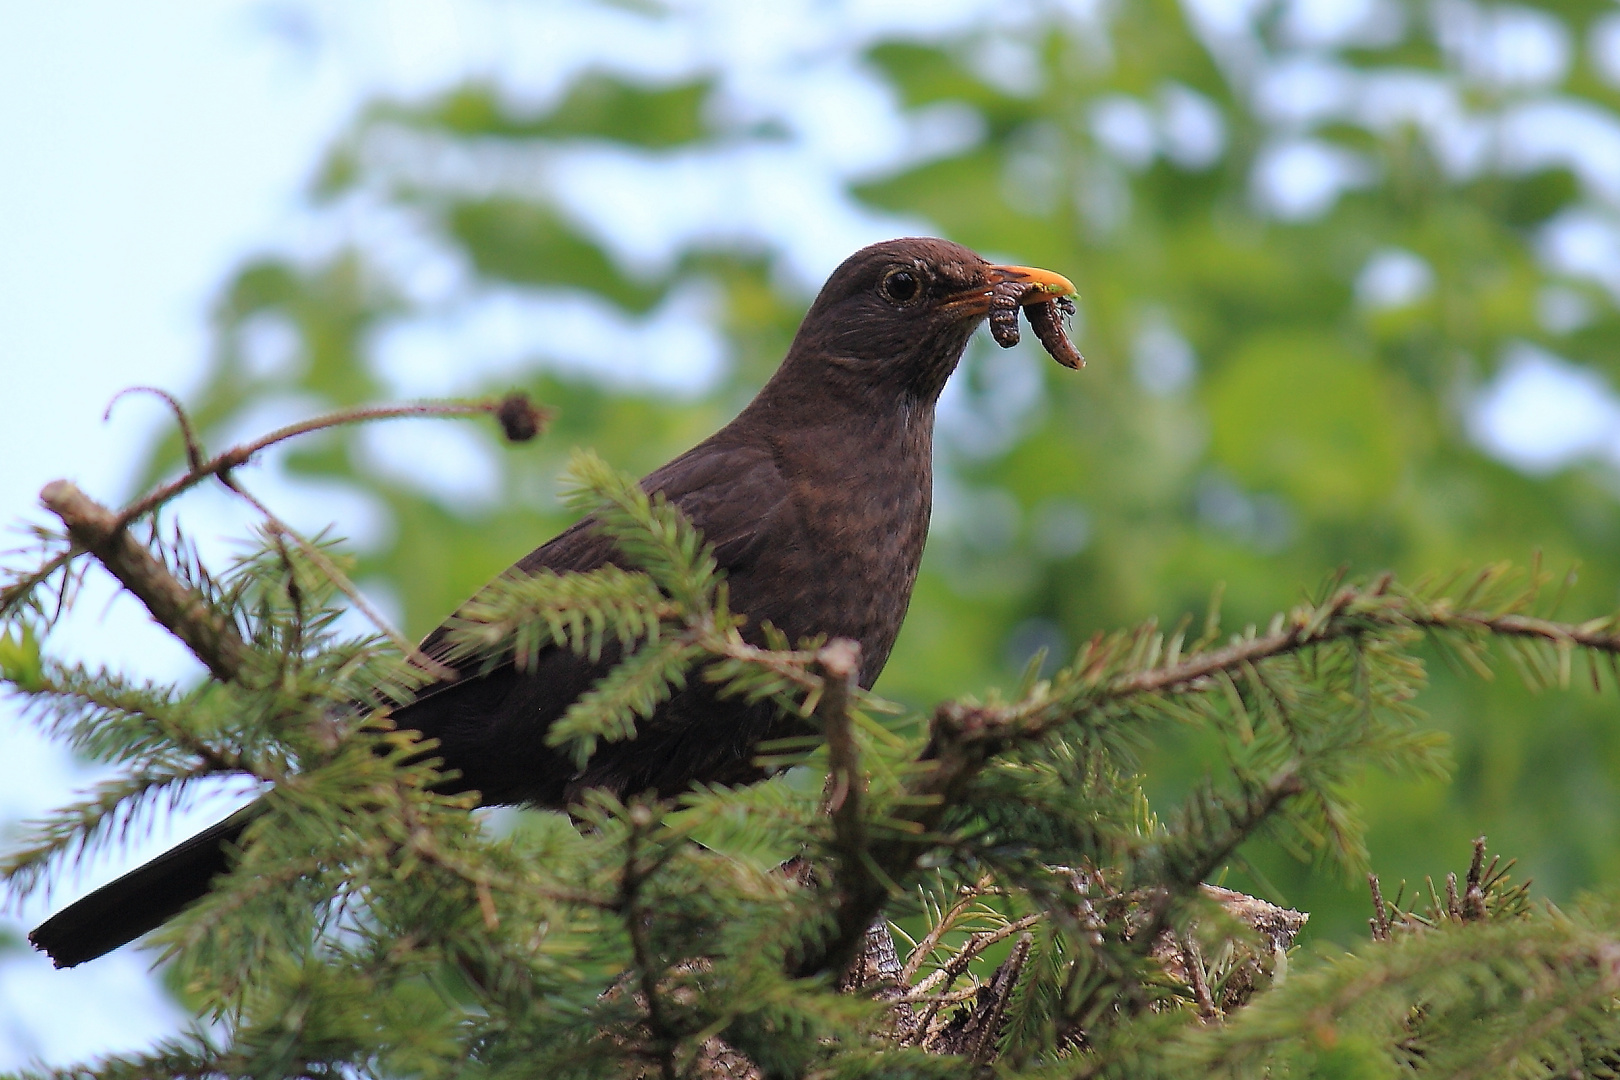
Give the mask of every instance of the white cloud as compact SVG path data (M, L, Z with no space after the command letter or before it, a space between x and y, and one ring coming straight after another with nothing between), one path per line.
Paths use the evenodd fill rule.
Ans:
M1562 21L1547 12L1511 4L1480 5L1466 0L1438 0L1431 9L1435 31L1440 43L1463 73L1482 83L1506 89L1544 88L1559 83L1567 72L1572 54L1569 33Z
M1600 283L1620 298L1620 228L1611 216L1588 209L1573 209L1562 212L1544 225L1536 239L1537 252L1544 264L1555 272Z
M1091 132L1097 141L1119 160L1131 168L1139 169L1145 167L1155 155L1157 144L1154 114L1147 104L1136 98L1123 94L1099 96L1092 103L1089 111Z
M1469 429L1476 442L1488 453L1528 473L1547 473L1584 458L1605 458L1620 465L1620 399L1603 376L1530 345L1522 343L1511 348L1495 378L1476 397L1469 416Z
M1577 174L1587 189L1614 205L1620 205L1620 121L1613 112L1591 103L1565 99L1549 98L1527 102L1505 110L1500 121L1501 164L1511 171L1528 172L1562 165Z
M1302 129L1347 114L1360 91L1361 75L1348 66L1322 55L1311 53L1285 55L1266 65L1257 76L1252 96L1255 112L1270 122Z
M1185 388L1196 374L1197 358L1192 346L1161 311L1152 311L1144 317L1132 343L1132 372L1138 384L1149 393L1158 396L1168 395Z
M1225 123L1220 111L1206 96L1178 83L1168 83L1161 87L1159 94L1160 128L1165 154L1170 160L1184 168L1202 170L1214 164L1224 150L1226 141Z
M1296 139L1276 143L1262 150L1254 163L1253 183L1256 200L1262 208L1285 220L1304 220L1316 217L1327 211L1345 191L1364 185L1374 177L1372 165L1362 156L1329 142L1313 139Z
M1367 307L1377 310L1402 307L1420 300L1430 292L1434 283L1434 273L1426 260L1411 252L1401 249L1390 248L1374 253L1358 276L1355 287L1358 300Z

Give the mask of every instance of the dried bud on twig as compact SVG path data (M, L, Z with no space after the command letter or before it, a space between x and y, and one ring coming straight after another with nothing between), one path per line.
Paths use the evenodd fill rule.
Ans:
M495 414L506 438L512 442L525 442L534 438L544 429L550 418L550 412L537 406L523 392L515 391L501 399Z

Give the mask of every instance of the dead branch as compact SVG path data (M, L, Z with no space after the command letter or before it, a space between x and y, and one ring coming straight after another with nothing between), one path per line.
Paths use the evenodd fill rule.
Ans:
M249 649L235 626L215 613L201 592L180 582L149 550L129 534L121 517L87 496L70 482L57 479L41 490L41 502L62 520L73 542L96 557L119 582L142 602L155 620L179 638L218 680L229 682L239 678Z
M549 411L531 405L524 395L515 394L499 399L485 399L467 402L422 402L397 405L351 408L290 424L250 442L233 447L210 459L199 462L200 452L188 443L188 456L193 457L193 464L185 474L124 508L118 515L118 526L122 527L162 506L183 492L212 477L225 477L230 471L243 465L265 449L298 436L350 424L415 416L464 417L488 415L497 418L514 441L522 441L540 432L549 418Z

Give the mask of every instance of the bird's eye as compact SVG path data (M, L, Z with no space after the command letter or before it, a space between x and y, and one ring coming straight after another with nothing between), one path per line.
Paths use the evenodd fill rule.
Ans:
M916 272L904 269L895 269L885 275L880 285L880 291L885 298L897 303L905 303L915 298L919 293L921 285Z

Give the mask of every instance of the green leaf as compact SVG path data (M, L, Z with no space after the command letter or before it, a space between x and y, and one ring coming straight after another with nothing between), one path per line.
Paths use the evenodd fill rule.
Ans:
M553 286L594 292L633 312L645 312L657 304L665 293L660 285L635 281L624 275L600 246L549 206L507 196L453 203L446 216L447 229L484 276L525 285Z
M11 683L20 691L27 693L35 692L43 688L45 681L39 640L28 625L24 624L0 634L0 678Z
M1209 397L1214 424L1214 453L1248 488L1280 489L1315 515L1342 516L1362 512L1389 496L1402 470L1404 402L1368 358L1353 354L1325 334L1266 334L1250 340L1227 362L1211 385Z
M601 73L588 73L573 82L557 105L537 112L526 112L509 103L500 88L473 82L453 90L428 109L385 112L391 119L399 115L427 129L441 129L463 136L495 135L505 137L598 139L656 149L665 149L696 142L713 132L705 114L714 87L710 79L697 79L660 86Z

